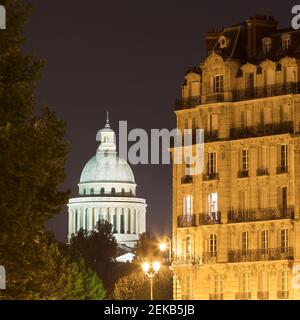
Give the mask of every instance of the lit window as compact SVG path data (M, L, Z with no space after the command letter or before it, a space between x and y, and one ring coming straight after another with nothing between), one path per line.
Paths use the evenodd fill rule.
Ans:
M248 171L249 161L249 153L248 149L243 149L242 152L242 170L244 171Z
M213 92L216 93L222 93L224 90L224 80L223 75L218 75L213 78Z
M183 206L184 204L183 213L185 215L192 215L193 209L193 199L192 195L187 195L185 196L184 197L184 202Z
M218 275L215 275L214 280L214 294L222 294L223 290L223 288L222 279L220 274L216 274Z
M281 145L280 148L280 164L283 169L287 168L288 164L288 146L286 145Z
M289 242L288 235L288 229L281 229L281 251L285 253L288 248L288 240Z
M272 43L271 39L266 37L267 38L263 38L262 40L264 53L266 54L270 52L269 51L271 50L271 43Z
M246 231L242 233L242 254L245 255L248 253L249 245L249 233L250 232Z
M247 273L243 273L242 276L241 291L244 293L248 293L250 291L249 288L249 274Z
M269 287L268 280L268 273L266 271L262 271L260 274L259 281L259 291L264 292L268 292L268 285Z
M291 35L289 34L283 34L281 35L282 45L282 49L283 51L287 51L289 49L291 42Z
M209 174L216 173L217 171L217 156L216 152L212 152L208 153L208 172Z
M285 270L281 272L281 280L280 278L281 282L280 280L281 284L280 282L281 291L286 292L288 291L288 272Z
M216 257L217 255L217 238L216 234L211 234L209 237L209 251L210 257Z
M267 230L263 230L261 233L261 245L262 251L263 253L267 253L269 246L269 231Z
M218 194L216 192L208 194L208 213L214 213L218 212Z

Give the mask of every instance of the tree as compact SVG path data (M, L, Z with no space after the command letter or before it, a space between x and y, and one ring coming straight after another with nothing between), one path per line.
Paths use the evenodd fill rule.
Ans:
M2 298L11 299L63 299L103 297L103 288L101 283L91 271L83 268L82 264L73 263L59 251L55 242L48 234L45 229L45 222L59 212L67 201L70 192L64 191L59 191L59 185L65 180L65 162L67 151L67 144L64 140L66 125L52 112L43 105L39 116L33 116L35 101L35 88L45 61L34 55L25 54L21 51L23 27L32 6L23 5L20 0L4 0L1 4L5 6L7 14L7 29L0 32L0 147L1 151L0 164L0 264L6 268L7 282L7 290L0 292Z
M144 233L139 236L139 239L137 243L134 248L135 258L136 261L140 260L149 259L147 260L159 259L162 257L162 253L160 252L159 247L158 245L159 241L148 233Z
M76 260L81 257L84 259L89 268L97 273L97 274L103 281L105 287L109 292L113 287L116 274L115 272L117 264L115 260L117 249L117 243L112 230L112 225L105 220L99 220L95 227L95 230L88 232L82 229L75 235L71 237L69 249L70 255Z
M150 300L150 282L143 272L138 271L119 279L115 286L114 293L114 298L117 300ZM168 268L164 267L154 276L153 290L154 298L156 300L172 300L172 275Z

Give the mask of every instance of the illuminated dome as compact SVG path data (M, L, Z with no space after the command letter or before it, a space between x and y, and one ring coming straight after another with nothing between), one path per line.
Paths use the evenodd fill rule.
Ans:
M126 161L118 156L116 145L116 136L114 131L110 128L108 114L106 124L104 128L98 131L96 139L100 143L95 155L87 162L81 174L79 185L79 196L69 199L68 207L69 221L69 230L68 239L70 240L73 234L77 234L81 228L89 232L94 230L96 223L100 220L107 220L112 226L114 235L118 244L133 248L139 239L139 235L146 231L146 203L145 199L136 197L136 185L133 173L130 167Z
M90 159L85 166L81 174L80 183L91 182L118 182L135 183L134 175L130 167L126 161L119 157L118 157L116 153L112 153L98 152L95 156Z

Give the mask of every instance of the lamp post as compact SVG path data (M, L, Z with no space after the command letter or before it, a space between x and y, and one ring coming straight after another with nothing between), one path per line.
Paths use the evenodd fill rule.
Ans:
M161 238L161 242L159 243L159 247L161 252L165 252L168 248L168 257L170 265L172 264L172 240L167 236L165 236Z
M145 262L142 264L142 268L146 276L149 278L150 282L150 300L153 300L153 279L156 273L159 271L160 267L160 263L156 261L156 262L151 263L147 262Z

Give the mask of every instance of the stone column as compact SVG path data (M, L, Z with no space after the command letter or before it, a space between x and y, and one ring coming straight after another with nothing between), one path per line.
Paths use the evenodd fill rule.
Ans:
M139 233L143 233L146 232L146 210L144 206L143 209L142 207L139 213Z
M130 230L132 235L135 231L134 224L134 219L135 209L133 208L131 208L130 213L131 219L130 223L131 221L131 228Z
M73 212L74 210L70 208L69 207L68 216L68 238L69 240L72 234L72 230L73 216Z
M116 208L117 216L117 221L118 229L117 227L118 233L121 233L121 220L122 212L122 208Z
M128 219L129 215L129 210L130 209L126 208L124 210L124 233L127 234L129 229Z
M81 227L82 213L83 209L81 208L78 209L77 222L77 228L76 233L78 232Z

